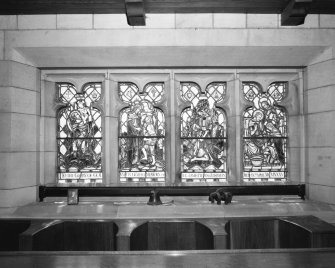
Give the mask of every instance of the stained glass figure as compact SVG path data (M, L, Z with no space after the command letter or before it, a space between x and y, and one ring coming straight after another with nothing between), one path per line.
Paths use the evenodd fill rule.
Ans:
M82 93L78 93L73 85L69 83L57 83L58 96L58 100L63 106L58 112L57 117L58 127L57 125L58 161L57 170L59 183L102 183L102 178L101 155L102 153L102 124L101 111L93 105L101 98L101 83L91 83L84 86Z
M130 105L119 112L120 127L119 128L119 160L120 182L165 182L165 171L166 167L165 160L165 117L163 111L153 105L160 103L164 94L164 83L151 83L147 84L142 93L134 83L119 83L119 95L121 100Z
M225 111L215 105L224 99L226 92L226 84L221 82L212 83L208 85L204 93L202 93L200 87L195 83L189 83L181 83L180 93L183 101L191 103L191 106L183 110L181 114L181 176L182 182L226 182L227 162L227 134L226 136L227 126Z
M263 92L258 84L253 82L247 82L242 84L244 97L248 101L253 102L253 106L246 109L243 115L244 128L243 143L244 152L243 155L243 165L244 169L243 176L244 181L255 181L259 182L264 181L285 181L287 177L287 118L285 110L277 104L285 98L287 89L287 82L277 82L273 83L268 87L267 92Z

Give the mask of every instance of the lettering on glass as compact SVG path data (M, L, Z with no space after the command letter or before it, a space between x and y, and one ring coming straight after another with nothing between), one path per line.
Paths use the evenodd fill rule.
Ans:
M280 181L287 179L287 116L284 108L277 105L285 98L287 91L287 82L277 82L273 83L268 87L266 92L263 92L259 84L252 82L246 82L242 83L244 98L248 101L253 103L252 107L247 108L243 115L244 132L243 139L243 166L244 168L243 177L245 181Z
M226 92L226 84L221 82L210 83L202 94L200 87L195 83L189 82L185 83L181 83L180 92L182 100L191 106L183 110L181 114L181 176L182 182L222 182L226 181L227 161L227 135L226 137L227 125L226 116L224 110L216 105L224 100Z
M58 160L57 170L59 183L75 183L79 182L90 183L102 183L102 168L101 164L102 150L102 126L101 111L94 106L101 97L101 83L89 83L84 86L82 92L79 93L73 85L69 83L57 83L57 101L63 106L59 110L57 116L57 128Z
M165 117L163 111L154 106L163 100L164 92L164 83L150 83L145 86L142 93L134 83L126 82L121 82L119 85L119 97L125 103L130 105L119 112L119 160L120 182L164 182L166 165L165 158Z

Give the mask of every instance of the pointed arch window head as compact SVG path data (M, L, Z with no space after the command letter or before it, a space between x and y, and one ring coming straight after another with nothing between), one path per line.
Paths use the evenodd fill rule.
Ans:
M191 82L182 82L180 86L180 94L183 101L190 104L190 107L185 108L181 114L181 176L182 182L225 182L227 170L227 124L225 111L216 105L224 100L226 92L226 83L220 82L214 82L209 84L203 93L198 84Z
M286 97L288 84L287 82L275 82L269 85L266 92L262 91L261 86L254 82L244 82L242 85L243 94L245 99L254 105L246 109L243 115L243 127L244 131L243 138L243 177L244 181L255 181L259 182L264 181L285 181L287 178L287 142L288 138L287 133L287 115L285 109L278 104Z
M119 160L120 182L165 182L166 163L165 158L165 116L162 110L154 106L163 101L164 93L164 83L156 82L150 83L145 86L142 93L134 83L128 82L121 82L119 85L119 96L121 100L129 106L121 110L119 114Z
M57 165L58 183L102 183L102 168L101 164L102 150L102 125L101 110L94 106L101 97L102 87L101 83L89 83L84 86L81 92L77 91L74 85L67 83L56 83L57 90L58 102L61 107L58 111L57 116L57 151L58 149Z

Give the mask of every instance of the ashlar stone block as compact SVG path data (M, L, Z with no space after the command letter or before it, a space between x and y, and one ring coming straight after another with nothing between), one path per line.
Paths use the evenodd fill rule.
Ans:
M0 151L5 152L22 152L31 151L35 152L37 151L38 123L38 117L35 115L31 115L15 113L0 113L0 121L1 125L0 132Z
M0 29L8 30L17 29L17 16L15 15L1 15L0 18Z
M13 189L1 189L0 192L0 207L4 208L8 207L16 207L24 205L29 203L34 202L37 200L37 193L38 187L36 186L30 186L32 187L28 187Z
M40 71L35 67L11 61L0 61L0 86L5 87L11 86L35 91L40 91L39 81L40 79Z
M6 189L19 188L33 186L37 185L37 152L0 152L0 172L1 176L0 185L0 189Z
M320 88L313 89L306 92L307 102L307 113L316 113L335 110L335 85L330 85L332 86L328 86Z
M247 14L247 28L278 28L278 14Z
M175 14L147 14L146 17L146 24L145 28L161 28L159 29L168 28L175 28ZM134 27L137 28L144 28L142 27Z
M334 146L335 142L335 135L334 137L335 129L335 124L333 124L334 119L335 115L335 111L330 112L326 112L320 113L310 114L306 116L307 132L307 143L309 147L317 147Z
M129 26L127 22L127 18L125 14L94 14L94 29L131 29L132 27L133 26Z
M93 27L93 14L59 14L61 15L57 15L57 29L92 29Z
M330 147L316 148L308 148L308 155L307 174L309 183L322 185L331 186L335 187L335 181L334 177L335 171L335 167L334 163L335 157L335 147Z
M56 29L56 15L19 15L18 18L18 29Z
M0 87L0 112L11 112L27 114L35 114L35 115L39 113L39 92L12 87Z
M233 14L226 13L222 14L214 14L214 28L246 28L246 14Z
M306 85L308 89L312 89L326 86L333 85L335 84L335 75L334 60L330 60L326 61L311 65L307 67L307 75L306 73L307 80L307 85Z
M325 14L321 14L320 17L320 28L335 28L335 15L331 14L332 15Z
M331 204L335 204L335 187L332 187L320 185L309 184L308 189L309 187L309 199L315 201L323 202Z
M206 14L176 14L176 28L212 28L213 26L213 14L208 14L204 13Z

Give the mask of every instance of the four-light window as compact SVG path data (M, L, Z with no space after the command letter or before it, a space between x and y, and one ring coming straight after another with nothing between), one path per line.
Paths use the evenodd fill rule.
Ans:
M232 151L228 150L230 142L237 142L228 140L228 127L235 124L228 122L235 119L234 115L227 116L226 107L230 111L230 106L222 106L223 102L228 103L227 98L227 81L209 81L205 84L201 85L191 81L178 81L179 101L183 109L173 111L172 107L161 109L166 106L166 97L169 93L164 81L153 81L141 86L133 82L117 81L118 102L122 104L118 112L118 179L120 183L166 183L169 171L169 162L176 156L179 179L181 183L229 183L229 161ZM284 81L270 83L265 90L259 83L251 81L241 81L240 95L246 105L240 113L242 125L240 132L241 164L241 177L244 182L279 182L286 181L288 177L288 125L287 112L281 104L288 96L288 82ZM57 116L57 183L102 183L104 170L103 125L103 112L99 106L103 93L103 83L99 82L86 83L80 89L67 82L56 82L56 101L58 105ZM170 116L177 111L179 138L175 140L176 155L166 154L170 134L167 128L167 112Z

